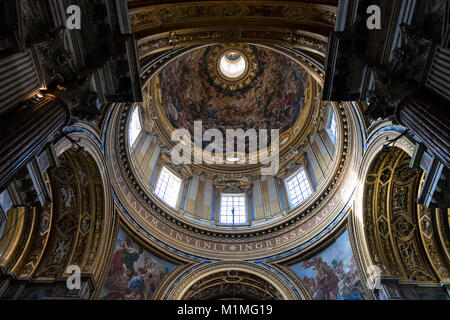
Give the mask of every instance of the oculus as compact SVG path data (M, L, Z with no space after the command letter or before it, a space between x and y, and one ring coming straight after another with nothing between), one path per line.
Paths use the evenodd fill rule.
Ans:
M251 87L255 80L263 71L261 64L258 57L258 49L252 46L244 44L221 44L209 48L205 53L207 74L210 82L219 90L225 93L241 92Z
M231 50L224 53L219 60L219 70L221 75L228 80L236 80L240 78L246 72L248 63L247 62L247 58L240 52L235 50Z

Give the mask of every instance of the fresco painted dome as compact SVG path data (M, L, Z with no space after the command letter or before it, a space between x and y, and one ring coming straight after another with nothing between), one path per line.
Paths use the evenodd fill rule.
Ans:
M125 107L118 119L129 124L123 129L128 132L129 143L119 148L129 150L128 155L120 153L122 165L130 167L128 178L138 197L153 206L161 208L160 212L173 224L210 240L230 239L229 255L234 256L236 250L244 250L245 239L265 238L285 228L293 230L304 221L302 217L320 215L328 210L324 206L339 180L339 168L343 168L348 155L343 153L349 142L343 140L348 130L342 126L342 108L330 103L317 102L321 87L317 73L300 59L273 48L241 43L204 46L190 50L169 60L148 78L143 92L144 103ZM194 125L195 121L201 121L204 129L219 129L223 134L228 129L279 129L279 165L274 173L266 176L260 173L264 163L251 164L247 162L231 161L227 154L225 163L174 163L171 150L180 142L172 139L172 133L177 129L184 128L194 137ZM235 77L227 75L220 69L224 62L230 64L228 71L235 72ZM259 245L252 254L259 257ZM312 228L310 237L321 229ZM237 151L234 155L237 159L243 155ZM134 208L140 212L146 212L143 208ZM254 154L249 153L244 156L248 159ZM188 146L190 140L182 140ZM169 236L178 236L172 231Z
M186 128L193 135L194 121L202 121L204 130L215 128L225 133L225 129L279 129L281 133L293 126L304 108L305 102L304 94L307 80L307 71L291 59L272 50L257 46L243 45L218 46L203 48L191 52L175 60L168 65L158 74L160 81L162 104L167 117L174 128Z

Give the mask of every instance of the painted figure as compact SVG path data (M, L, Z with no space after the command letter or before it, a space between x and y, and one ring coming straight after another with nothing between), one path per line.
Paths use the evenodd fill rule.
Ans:
M144 250L130 239L122 230L120 230L110 270L100 298L107 300L147 300L152 299L153 295L165 278L176 266L154 256Z

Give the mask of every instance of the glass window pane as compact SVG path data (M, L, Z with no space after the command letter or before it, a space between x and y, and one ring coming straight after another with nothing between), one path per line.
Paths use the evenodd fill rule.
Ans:
M245 194L222 194L221 199L221 207L220 211L219 222L223 224L245 224L247 219L246 217Z
M296 207L310 196L313 192L313 190L304 168L301 168L299 172L289 178L287 182L287 189L289 197L291 207Z
M129 129L130 147L132 147L136 141L137 138L142 129L139 114L139 109L140 108L136 107L133 112L132 115Z
M331 111L330 109L330 115L331 119L327 127L327 132L328 132L330 137L334 144L336 143L337 137L337 124L335 114L332 109Z
M154 192L157 196L169 205L175 208L176 207L181 185L181 179L176 176L172 173L165 167L162 168L159 178L155 187Z

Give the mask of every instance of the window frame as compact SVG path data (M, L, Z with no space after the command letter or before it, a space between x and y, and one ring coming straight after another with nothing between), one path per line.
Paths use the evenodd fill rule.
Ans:
M1 239L6 228L7 218L4 218L2 212L1 212L2 210L0 209L0 237Z
M130 150L133 152L136 147L137 146L144 131L142 126L143 124L141 120L141 115L140 108L137 104L133 110L130 117L129 121L128 130L128 142ZM133 142L131 142L131 125L135 111L138 117L138 121L140 128L140 130Z
M313 195L316 190L314 182L313 182L306 164L304 162L300 167L291 174L284 179L284 184L286 193L288 200L289 209L292 210L300 206L304 203ZM301 201L294 205L292 202L291 192L290 191L288 183L291 180L301 172L302 170L304 171L306 179L310 187L311 191L311 193Z
M333 108L330 105L328 112L328 117L327 122L325 128L325 130L333 148L335 148L336 144L337 144L338 132L339 132L338 127L337 118ZM334 134L331 128L333 120L334 117L334 119L335 124L336 128L336 132Z
M179 210L180 199L182 195L183 187L183 181L182 177L178 176L175 172L166 166L162 165L164 166L161 166L154 184L152 187L152 192L158 199L171 208L175 210ZM180 180L180 183L177 198L175 202L174 206L166 201L164 198L157 194L156 190L164 170L165 170L174 177ZM167 191L167 186L166 189Z
M218 225L231 227L240 226L249 226L251 223L251 217L249 217L249 213L248 194L245 192L221 192L220 195L220 204L218 209L217 222ZM222 214L222 210L223 200L224 196L239 197L243 197L244 201L244 217L245 221L241 223L233 223L221 222Z

